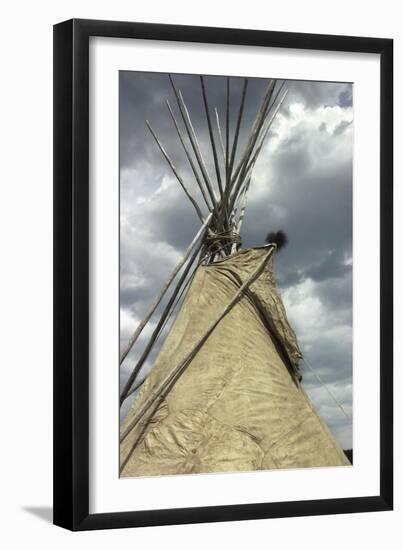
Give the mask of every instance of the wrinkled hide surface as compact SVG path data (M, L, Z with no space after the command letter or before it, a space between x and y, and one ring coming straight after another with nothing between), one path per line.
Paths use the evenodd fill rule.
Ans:
M276 288L271 262L247 294L219 324L154 414L143 422L130 433L121 446L121 465L130 455L121 476L148 476L170 474L246 471L266 469L348 465L349 462L299 384L298 362L301 355L295 335L287 320L284 306ZM215 264L198 267L182 307L163 345L153 368L132 406L122 426L123 430L154 387L188 354L210 325L220 314L244 281L255 271L267 250L263 247L244 250ZM133 443L141 433L141 439L133 452Z

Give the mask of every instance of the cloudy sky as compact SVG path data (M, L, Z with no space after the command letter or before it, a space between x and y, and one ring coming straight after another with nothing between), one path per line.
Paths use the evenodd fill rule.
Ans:
M261 246L268 231L282 229L288 233L290 245L275 258L275 275L291 322L306 360L328 387L350 416L352 412L352 137L353 128L352 89L351 84L295 81L287 81L288 95L272 127L255 169L242 232L242 247ZM167 74L120 72L120 128L121 312L121 346L123 346L200 226L198 218L152 138L145 124L148 119L198 200L197 187L179 143L165 104L166 97L176 107ZM352 448L352 425L303 361L301 362L304 387L343 448ZM206 159L211 157L199 78L191 75L175 75L174 79L183 94ZM263 79L250 79L242 128L240 151L268 83ZM217 107L222 119L225 112L226 79L214 76L205 78L210 107ZM125 381L154 327L153 321L145 330L126 360L121 371L121 384ZM231 78L231 116L236 120L243 80ZM142 377L150 369L159 347L158 345L142 370ZM212 164L209 171L215 173Z

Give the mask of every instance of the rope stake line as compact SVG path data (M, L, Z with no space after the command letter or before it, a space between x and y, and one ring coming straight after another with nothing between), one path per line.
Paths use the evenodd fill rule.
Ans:
M337 406L342 412L349 421L351 421L352 417L346 412L343 406L337 399L320 377L303 356L302 360L324 388L328 393Z

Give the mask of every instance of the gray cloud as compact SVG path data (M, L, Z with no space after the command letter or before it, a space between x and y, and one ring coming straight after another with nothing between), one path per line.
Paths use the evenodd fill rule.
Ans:
M338 98L338 104L342 107L350 107L352 106L353 98L353 89L352 85L348 85L341 91L340 92Z

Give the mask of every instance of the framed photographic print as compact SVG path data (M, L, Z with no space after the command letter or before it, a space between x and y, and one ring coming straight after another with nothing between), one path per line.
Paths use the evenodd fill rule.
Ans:
M393 434L392 185L393 42L389 39L350 37L71 19L54 27L54 523L68 529L80 530L388 510L393 506Z

